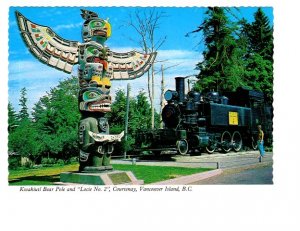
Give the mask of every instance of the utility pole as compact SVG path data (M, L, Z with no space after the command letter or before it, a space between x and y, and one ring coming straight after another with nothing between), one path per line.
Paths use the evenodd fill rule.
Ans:
M163 128L162 114L162 110L164 105L164 91L165 91L164 87L165 89L164 84L164 68L162 63L161 68L161 77L162 75L161 84L161 98L160 107L161 105L160 112L160 128Z
M125 138L124 136L125 144L126 144L125 147L127 147L128 130L128 125L129 109L130 93L130 85L128 82L127 87L127 92L126 107L125 122ZM124 159L126 159L127 152L125 148L124 155Z
M151 68L152 72L151 70L152 78L152 90L151 99L152 97L151 103L152 101L151 110L151 128L154 129L155 117L154 103L154 99L155 95L154 97L155 92L154 85L154 65L152 64Z

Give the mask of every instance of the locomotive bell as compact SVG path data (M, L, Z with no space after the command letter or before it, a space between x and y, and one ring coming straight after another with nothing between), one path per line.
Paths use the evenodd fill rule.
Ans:
M192 90L192 92L191 90L188 94L188 97L194 101L195 102L200 102L201 96L202 95L198 92Z
M220 101L219 97L219 93L217 92L208 92L207 94L207 98L211 101L215 103L219 103L219 99Z

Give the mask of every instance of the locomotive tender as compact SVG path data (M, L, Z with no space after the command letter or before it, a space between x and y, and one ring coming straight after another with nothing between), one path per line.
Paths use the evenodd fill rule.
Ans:
M152 151L155 155L159 155L163 151L172 150L176 150L178 154L184 155L191 152L206 150L206 152L210 154L219 149L226 153L232 150L237 152L241 150L244 145L256 149L257 147L257 125L261 124L265 134L265 144L271 144L272 140L272 107L265 104L264 99L264 93L239 87L235 92L223 92L221 96L218 92L208 92L205 94L192 90L185 94L185 77L176 77L176 90L170 90L166 91L164 96L167 103L162 112L162 119L164 123L164 128L160 129L144 130L137 131L136 136L135 151Z

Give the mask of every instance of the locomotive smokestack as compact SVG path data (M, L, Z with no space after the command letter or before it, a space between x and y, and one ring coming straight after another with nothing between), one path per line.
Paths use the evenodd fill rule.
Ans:
M178 94L178 100L179 102L183 102L185 97L185 78L183 77L177 77L175 78L176 82L176 90Z

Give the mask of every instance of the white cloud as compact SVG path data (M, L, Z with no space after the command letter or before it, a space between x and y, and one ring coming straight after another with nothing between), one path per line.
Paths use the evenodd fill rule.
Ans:
M198 57L199 59L201 55L199 52L187 50L159 50L159 54L161 58L166 59L172 59L172 57L179 58L187 58L189 59Z
M134 50L140 52L142 52L142 49L139 47L117 47L111 46L110 47L109 42L108 40L106 45L111 49L109 50L111 50L115 52L124 53L129 52Z
M9 66L9 76L8 81L9 89L8 93L9 97L9 100L17 111L19 107L18 103L19 99L20 91L24 86L27 90L28 102L28 108L31 109L41 96L45 95L47 91L54 87L58 84L60 80L67 78L71 75L50 67L38 61L31 61L25 60L23 61L10 61Z
M66 77L68 74L54 68L47 66L47 65L36 60L30 61L32 60L24 60L20 61L10 61L9 64L9 79L12 80L31 79L44 79L44 78L48 79L52 77L58 76L62 76ZM76 68L73 68L75 71L76 74Z
M69 29L80 28L82 27L82 22L78 23L76 23L66 24L58 25L52 28L54 30L52 31L58 32L65 29Z

